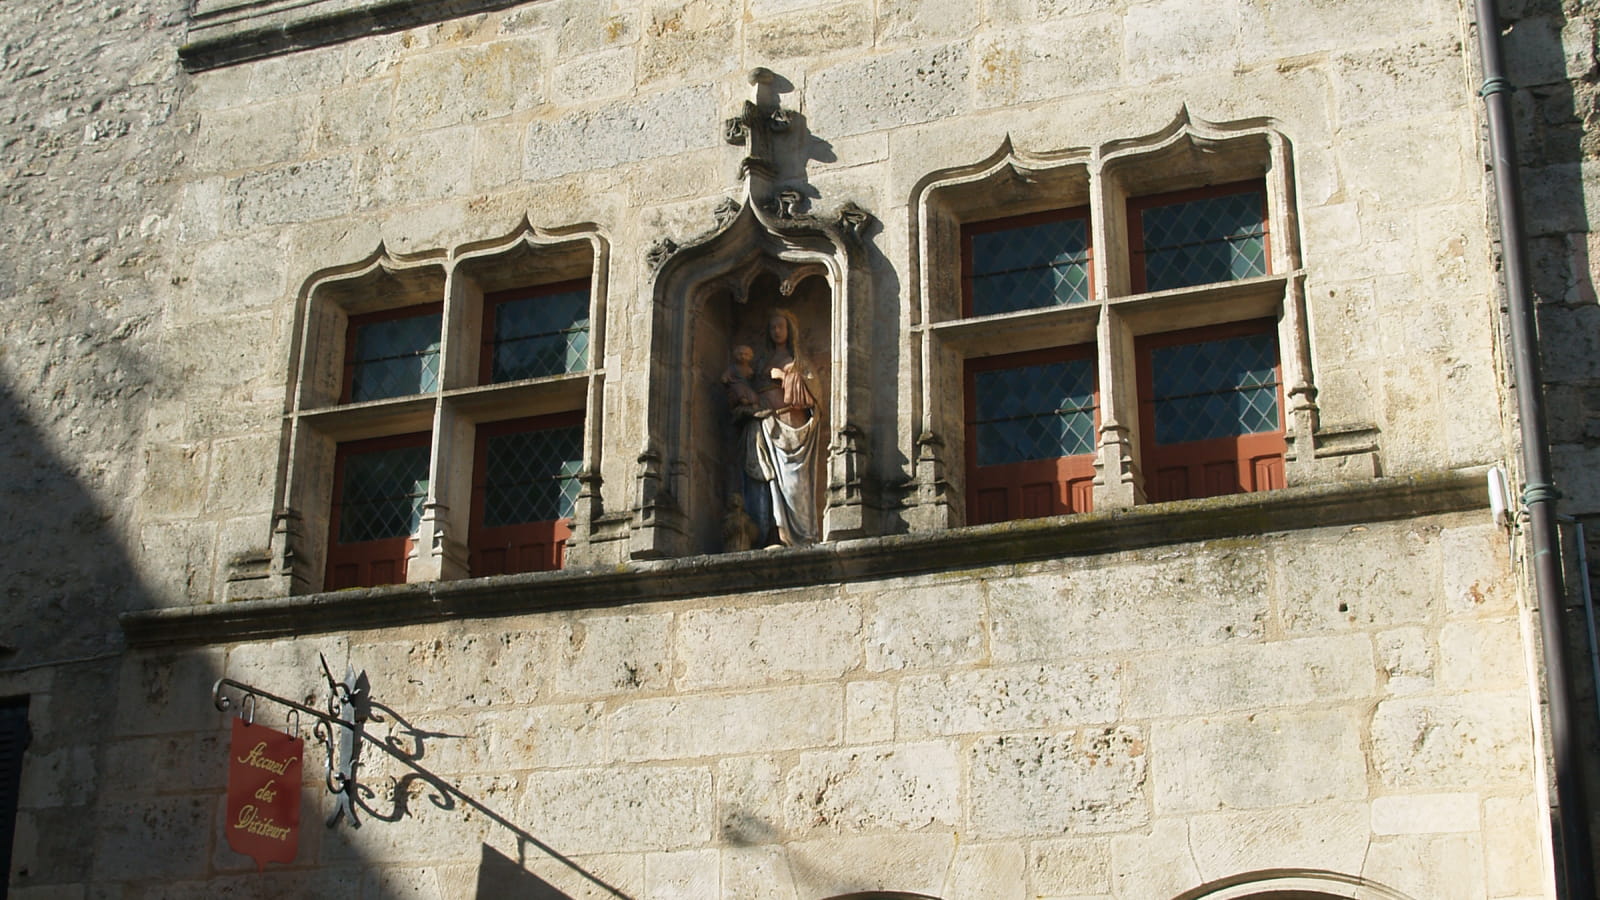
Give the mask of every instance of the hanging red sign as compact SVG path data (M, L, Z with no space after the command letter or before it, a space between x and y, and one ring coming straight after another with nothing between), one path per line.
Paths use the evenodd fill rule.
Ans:
M230 750L225 831L229 846L236 852L254 858L260 870L268 862L291 863L297 853L303 744L302 739L234 718Z

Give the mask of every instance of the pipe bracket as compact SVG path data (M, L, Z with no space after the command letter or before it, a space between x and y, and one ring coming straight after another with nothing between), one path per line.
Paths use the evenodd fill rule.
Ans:
M1524 487L1522 494L1522 499L1525 506L1543 502L1553 502L1562 498L1562 494L1553 484L1539 483L1527 483Z
M1509 79L1502 76L1495 76L1486 79L1478 92L1479 97L1486 98L1496 93L1514 93L1515 87Z

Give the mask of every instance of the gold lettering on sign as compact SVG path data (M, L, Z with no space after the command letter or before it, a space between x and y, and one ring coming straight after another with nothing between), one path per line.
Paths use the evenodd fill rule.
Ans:
M280 776L284 774L287 766L297 760L298 756L292 756L280 761L266 755L265 750L267 743L263 741L256 745L246 756L238 758L236 762L268 771Z
M286 841L291 830L290 826L279 826L270 818L259 817L254 805L246 805L241 808L236 822L233 827L237 830L244 830L250 833L263 836L280 841Z

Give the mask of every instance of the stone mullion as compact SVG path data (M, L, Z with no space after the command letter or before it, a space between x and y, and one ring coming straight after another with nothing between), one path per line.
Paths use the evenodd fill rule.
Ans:
M1097 166L1091 173L1090 194L1092 245L1093 302L1102 305L1096 327L1097 386L1099 397L1099 422L1095 466L1094 505L1098 510L1131 506L1140 501L1142 493L1138 471L1136 374L1132 332L1106 301L1128 293L1128 280L1125 196L1120 184Z
M467 538L470 514L474 451L475 424L442 401L435 405L431 438L429 487L418 532L407 569L407 582L424 582L468 577Z
M1142 498L1142 487L1138 467L1138 402L1133 332L1111 307L1103 307L1096 331L1097 375L1099 398L1099 423L1094 500L1096 510L1132 506Z
M469 575L466 543L470 509L474 427L442 399L436 399L431 432L429 484L418 532L407 567L406 581L413 583L461 578ZM454 267L448 272L443 306L439 390L469 386L477 382L477 342L481 333L482 291L462 270Z

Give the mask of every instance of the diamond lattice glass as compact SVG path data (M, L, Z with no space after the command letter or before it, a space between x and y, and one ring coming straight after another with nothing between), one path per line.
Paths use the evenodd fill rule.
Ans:
M429 483L428 468L429 449L426 445L348 454L344 460L340 502L339 543L348 543L410 536L417 531Z
M424 393L435 390L438 382L440 336L442 316L438 313L371 322L356 326L350 400L355 402Z
M1146 208L1140 215L1144 245L1143 256L1146 290L1153 291L1254 277L1267 273L1265 230L1262 212L1265 195L1260 191L1250 191Z
M976 453L978 465L987 466L1084 454L1094 449L1094 373L1092 360L1072 360L981 372L974 375Z
M977 233L971 236L972 269L971 276L972 315L984 315L1084 302L1089 297L1088 242L1087 223L1081 219L1070 219Z
M580 371L586 368L589 337L589 292L585 289L500 302L495 305L495 316L491 379L494 383Z
M1162 445L1279 430L1280 423L1278 403L1277 348L1275 336L1267 333L1153 349L1151 356L1156 442Z
M493 435L487 439L484 486L484 526L493 527L570 518L576 503L579 487L577 476L581 470L583 431L581 425Z

